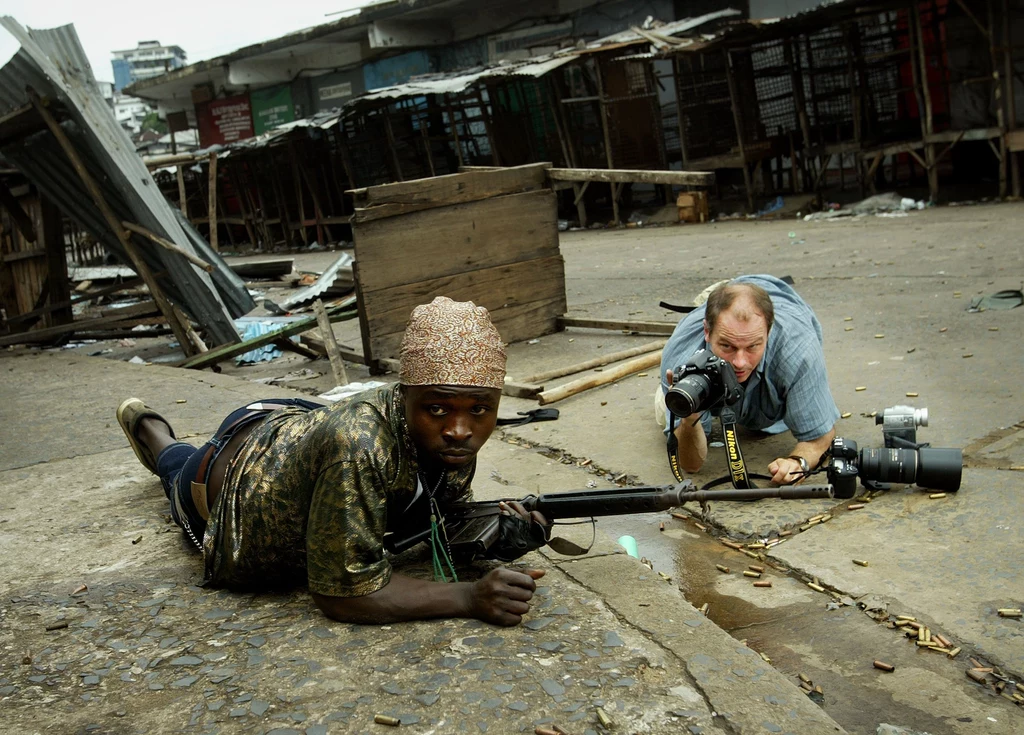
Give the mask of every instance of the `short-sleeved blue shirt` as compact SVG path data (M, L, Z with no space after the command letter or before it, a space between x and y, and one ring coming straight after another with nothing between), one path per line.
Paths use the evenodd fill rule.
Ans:
M779 421L790 429L797 441L809 441L823 436L833 428L840 415L829 388L822 346L821 326L812 310L787 283L768 275L739 276L735 281L755 284L765 289L773 303L775 317L762 360L744 385L744 396L737 411L739 424L750 429L778 432L784 430ZM661 370L663 391L668 389L665 372L683 365L697 350L709 347L704 338L705 306L701 305L680 321L663 351ZM711 432L712 416L706 411L701 419L706 433Z

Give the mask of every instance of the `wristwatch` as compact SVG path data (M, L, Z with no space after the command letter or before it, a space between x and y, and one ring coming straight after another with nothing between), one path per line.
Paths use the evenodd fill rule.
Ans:
M804 457L795 455L790 455L788 458L799 462L801 470L801 472L805 473L809 472L810 469L808 461Z

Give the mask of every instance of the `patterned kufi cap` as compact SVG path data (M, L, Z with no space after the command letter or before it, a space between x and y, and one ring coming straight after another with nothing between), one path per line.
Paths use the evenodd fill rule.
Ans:
M447 297L438 296L429 304L417 306L413 311L403 338L400 355L400 382L405 385L446 385L503 388L506 360L505 347L485 308L476 306L473 302L457 302Z

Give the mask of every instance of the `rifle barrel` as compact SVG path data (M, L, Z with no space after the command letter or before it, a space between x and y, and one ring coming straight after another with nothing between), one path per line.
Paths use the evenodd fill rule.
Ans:
M617 515L663 511L691 501L736 501L769 498L796 499L825 499L833 497L832 485L812 486L790 486L744 489L696 490L691 482L687 481L678 485L656 486L600 490L590 490L548 494L527 498L522 501L527 510L537 510L550 520L570 518Z

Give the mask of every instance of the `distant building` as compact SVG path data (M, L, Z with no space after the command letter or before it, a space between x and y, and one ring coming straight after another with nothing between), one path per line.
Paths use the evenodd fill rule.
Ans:
M153 108L145 100L116 93L113 96L112 104L115 118L120 125L132 134L137 134L141 131L142 123L146 116L152 112Z
M137 81L149 79L185 66L187 58L184 50L178 46L165 46L156 41L140 41L136 49L113 51L112 67L114 74L114 88L118 93L124 87Z

